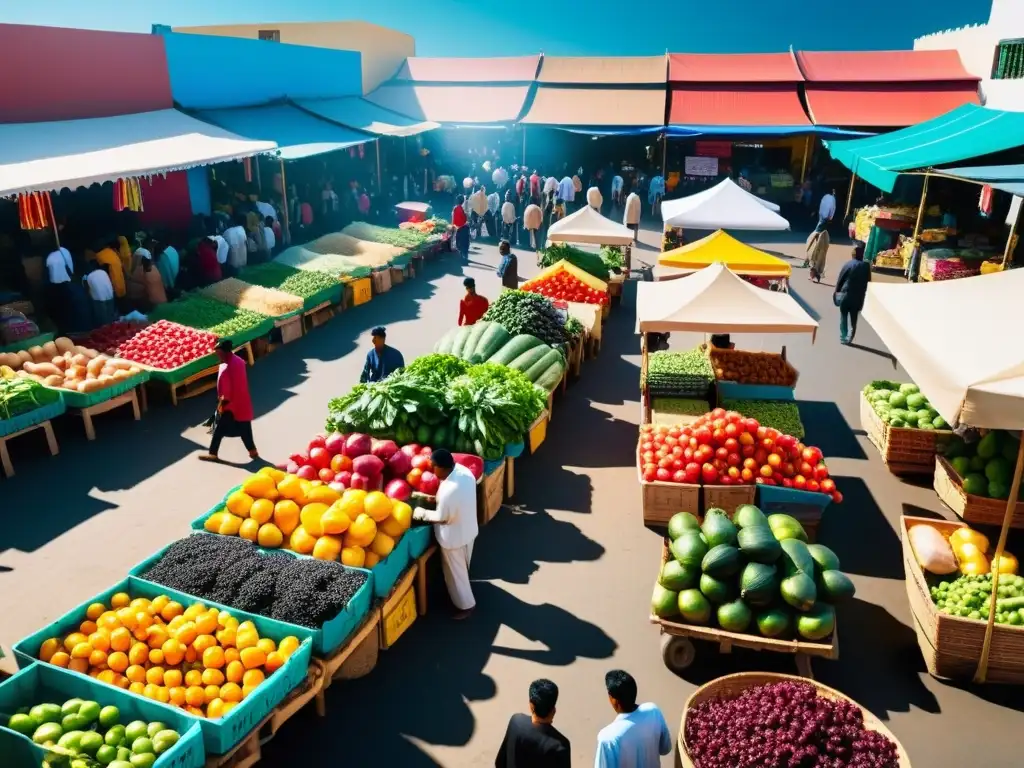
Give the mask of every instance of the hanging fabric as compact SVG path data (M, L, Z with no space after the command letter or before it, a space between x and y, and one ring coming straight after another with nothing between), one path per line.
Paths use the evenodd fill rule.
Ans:
M248 157L243 159L244 179L246 183L252 183L253 179L253 174L252 163L251 158Z
M987 217L991 215L993 202L993 188L988 185L983 185L979 201L979 209L982 214Z
M144 210L142 193L140 185L137 178L129 178L127 179L119 179L114 183L113 200L113 206L115 211L119 212L125 210L130 210L134 212L141 212Z
M358 147L358 155L360 159L364 159L365 155L365 148L364 144L359 144Z
M19 225L22 230L39 230L50 229L54 224L54 218L52 200L49 192L33 192L18 196Z

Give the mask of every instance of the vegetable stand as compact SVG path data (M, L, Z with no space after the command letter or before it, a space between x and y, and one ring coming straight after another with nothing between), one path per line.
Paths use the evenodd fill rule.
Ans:
M0 421L0 465L3 469L5 476L10 477L15 474L8 445L10 441L39 429L43 430L50 455L55 457L60 450L50 420L64 413L66 407L63 401L59 400L55 402L7 421Z

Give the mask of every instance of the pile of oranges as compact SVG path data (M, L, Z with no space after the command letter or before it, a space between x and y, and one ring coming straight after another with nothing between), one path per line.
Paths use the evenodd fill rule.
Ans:
M323 560L338 561L347 566L371 568L390 554L396 543L409 528L412 521L412 508L404 502L392 499L380 491L353 489L338 491L319 481L309 481L268 466L251 476L225 500L225 509L209 516L203 524L208 532L241 537L267 548L282 548Z
M301 643L292 635L276 643L270 638L260 638L252 621L241 622L229 613L196 602L186 607L163 594L151 600L120 592L111 597L109 607L98 602L89 605L79 631L45 640L38 651L39 660L78 672L160 702L177 706L196 716L219 719L252 693L267 677L280 668Z

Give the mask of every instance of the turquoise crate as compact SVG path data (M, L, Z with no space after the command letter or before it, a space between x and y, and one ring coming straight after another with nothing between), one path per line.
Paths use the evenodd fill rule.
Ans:
M791 401L795 400L794 388L790 387L771 385L743 384L735 382L720 381L716 382L719 400L745 400Z
M89 393L84 393L65 389L47 388L59 393L67 406L74 408L87 408L97 404L111 400L130 391L135 388L144 385L150 378L150 369L143 369L140 373L100 390Z
M504 458L494 461L488 460L484 460L484 474L489 475L494 473L504 465L505 459Z
M200 722L206 754L217 755L227 753L244 738L293 690L305 682L312 653L312 630L294 627L236 609L230 609L231 614L243 621L251 619L261 637L268 637L277 641L289 634L299 637L302 642L288 660L251 694L225 716L217 720L187 717ZM131 595L152 598L164 594L184 604L192 602L186 595L130 576L102 593L81 604L43 629L17 642L14 646L15 657L22 668L34 662L39 647L45 639L76 631L89 604L99 602L109 604L110 597L117 592L126 592ZM147 700L134 694L127 693L135 698ZM202 601L213 608L212 601Z
M771 486L762 484L757 486L759 495L758 505L766 514L777 513L787 513L792 514L794 510L810 508L816 508L822 512L831 504L832 500L830 495L824 493L807 491L777 486ZM801 515L793 515L799 518Z
M39 768L42 764L46 754L44 749L34 744L27 738L0 726L0 752L5 758L5 768Z
M205 762L202 732L198 720L180 709L130 693L120 688L100 683L89 677L44 663L34 663L0 684L0 711L12 713L21 707L45 703L61 704L69 698L78 698L97 701L103 706L110 705L118 707L121 717L120 723L125 726L132 721L162 722L180 734L179 742L155 761L154 768L200 768ZM0 727L0 732L16 736L31 747L39 757L34 766L39 766L46 750L33 744L31 740L4 727Z
M266 617L266 619L288 629L287 634L299 634L303 632L310 632L313 645L313 653L319 656L326 656L339 647L362 624L365 617L369 612L373 598L373 578L371 570L342 566L351 570L360 571L366 574L367 579L342 611L319 628L315 629ZM163 555L166 547L133 567L129 572L130 576L162 590L170 590L162 584L146 579L145 574ZM258 551L266 553L282 554L295 558L300 556L288 550L267 550L256 546ZM188 595L189 602L201 601L208 605L221 607L220 604L198 596ZM230 612L238 610L229 604L222 607Z
M414 525L403 535L403 540L408 542L410 562L418 558L424 554L433 540L433 525Z
M63 414L67 408L63 399L59 398L53 402L36 409L20 414L9 420L0 420L0 437L7 436L57 417Z
M55 337L55 333L44 333L36 336L23 339L0 348L0 353L5 353L16 352L29 349L34 346L41 346L49 341L53 341Z
M525 442L519 442L515 443L510 443L505 446L505 456L509 458L518 458L525 452Z

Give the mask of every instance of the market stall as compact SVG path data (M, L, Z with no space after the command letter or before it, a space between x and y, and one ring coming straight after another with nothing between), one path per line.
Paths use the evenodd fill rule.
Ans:
M790 227L789 222L779 214L780 207L745 190L728 177L715 186L696 194L662 202L661 213L665 227L709 230L728 229L775 231L787 231Z
M660 281L683 277L713 264L722 264L732 272L755 285L773 290L788 289L788 279L792 271L789 262L748 245L734 238L721 229L699 240L661 254L658 261L659 270L655 277Z
M577 211L551 225L547 233L548 246L552 243L569 243L602 246L622 246L625 250L625 270L628 275L631 268L631 249L635 236L634 232L624 225L605 217L587 204Z
M1019 296L1024 288L1024 272L1017 271L914 286L871 284L863 315L944 420L953 428L970 457L963 469L981 474L961 476L948 451L935 459L935 491L968 524L1001 525L994 550L987 537L975 538L969 552L958 540L960 526L904 519L904 556L908 593L922 652L930 671L940 677L1011 683L1024 683L1024 632L1016 606L1002 602L1005 583L1015 588L1017 564L1005 551L1010 528L1024 526L1024 504L1018 500L1024 463L1024 372L1024 349L996 334L978 334L965 324L948 322L950 306L967 317L982 315L997 328L1013 328L1017 321ZM958 573L986 578L983 595L991 594L994 605L984 596L969 608L959 602L961 583L951 577ZM933 529L914 533L921 525Z

